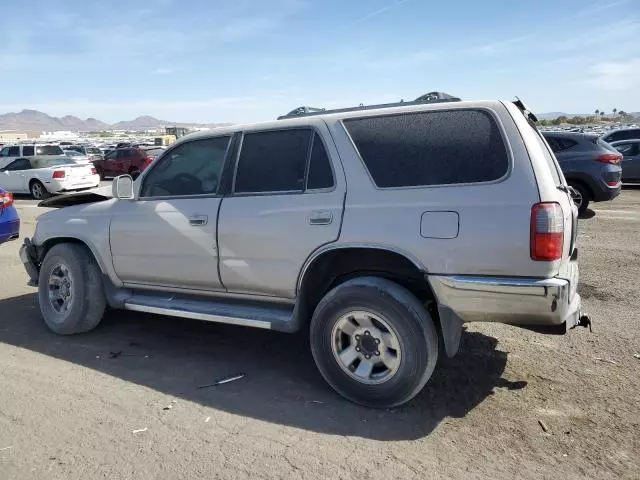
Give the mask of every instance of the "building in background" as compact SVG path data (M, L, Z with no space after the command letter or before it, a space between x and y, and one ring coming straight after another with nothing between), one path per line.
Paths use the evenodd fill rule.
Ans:
M40 136L40 140L49 141L61 141L68 140L73 141L78 139L80 135L76 132L68 131L55 131L51 132L43 132Z
M24 140L31 138L27 132L23 132L8 130L4 131L0 131L0 143L14 142Z

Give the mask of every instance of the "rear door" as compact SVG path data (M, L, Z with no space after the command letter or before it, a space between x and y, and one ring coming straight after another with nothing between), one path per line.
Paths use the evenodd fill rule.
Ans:
M223 284L231 292L291 298L295 296L298 274L309 255L321 246L337 240L341 225L346 185L336 150L325 124L317 121L312 128L287 128L264 131L245 131L242 138L230 195L223 200L219 216L218 235L220 254L220 273Z

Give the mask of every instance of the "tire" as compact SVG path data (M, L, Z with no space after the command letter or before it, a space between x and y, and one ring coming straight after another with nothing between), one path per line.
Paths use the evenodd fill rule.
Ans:
M103 289L101 272L89 249L82 245L69 243L57 244L47 253L40 269L38 294L40 307L46 325L55 333L65 335L86 332L95 328L101 320L105 311L106 301ZM63 295L69 294L67 299L68 303L62 298L51 300L49 295L58 295L59 289L64 289ZM64 287L65 279L69 280L69 285ZM60 302L67 306L66 310ZM53 276L58 277L55 282ZM68 275L64 276L65 270ZM57 283L59 287L53 285Z
M50 195L48 191L44 185L38 180L33 180L30 184L29 189L32 197L37 200L43 200L49 197Z
M130 168L129 174L132 178L134 181L140 176L141 172L140 170L136 168L132 168L131 170Z
M569 186L575 189L578 195L573 197L577 207L580 216L584 214L587 209L591 199L591 195L587 188L583 184L579 183L572 182L568 182Z
M99 176L101 182L105 180L105 176L104 171L100 168L96 168L96 170Z
M420 392L433 373L438 357L438 335L432 319L427 311L417 298L402 286L385 279L374 277L360 277L348 281L331 290L320 302L314 312L310 327L311 350L316 364L323 377L339 394L356 403L375 408L390 408L404 404ZM361 365L368 366L366 357L377 363L373 370L365 368L360 372ZM353 355L360 355L352 364L348 362ZM394 357L394 343L398 348ZM359 353L352 353L360 346ZM395 338L394 342L383 339ZM383 362L383 357L391 358Z

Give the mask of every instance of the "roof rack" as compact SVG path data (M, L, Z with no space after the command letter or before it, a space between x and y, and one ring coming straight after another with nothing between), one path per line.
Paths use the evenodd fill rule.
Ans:
M337 109L327 110L323 108L304 106L299 107L291 111L285 115L279 116L277 120L333 113L340 113L354 111L386 108L402 106L437 103L452 102L462 101L461 99L442 92L437 92L433 91L423 95L412 101L408 101L400 100L400 102L371 105L360 104L360 106Z

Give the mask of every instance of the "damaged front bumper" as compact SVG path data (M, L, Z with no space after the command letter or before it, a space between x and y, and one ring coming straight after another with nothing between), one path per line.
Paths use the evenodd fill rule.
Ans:
M24 242L19 251L20 258L29 277L29 282L27 283L31 286L38 286L39 270L36 261L38 257L36 248L32 243L29 238L25 238Z

